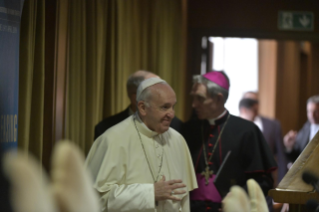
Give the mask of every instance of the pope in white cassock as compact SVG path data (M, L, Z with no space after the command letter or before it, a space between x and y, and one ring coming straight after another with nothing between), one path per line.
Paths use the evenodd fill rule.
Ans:
M197 184L192 162L187 145L183 137L176 131L169 127L170 123L174 116L174 106L176 102L175 92L165 81L159 78L149 78L141 83L137 90L137 98L138 111L133 115L103 133L94 143L90 151L86 161L86 165L92 173L94 182L94 187L100 194L100 199L102 206L102 211L142 211L149 212L160 211L170 212L181 211L186 212L190 211L189 200L189 191L197 188Z

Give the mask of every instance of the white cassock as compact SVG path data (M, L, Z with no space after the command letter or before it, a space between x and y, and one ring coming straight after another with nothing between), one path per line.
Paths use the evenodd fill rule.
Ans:
M123 211L166 212L172 212L181 211L186 212L190 211L189 192L197 187L197 183L192 162L188 148L184 139L178 132L171 128L163 134L159 134L149 129L139 118L134 119L134 114L108 130L95 141L89 153L86 161L86 165L93 175L94 187L100 194L101 198L102 211L116 212ZM169 200L159 201L156 207L154 193L154 177L160 179L163 174L166 178L166 181L174 179L181 179L186 186L187 193L182 195L175 195L183 199L180 201L173 201ZM143 145L145 150L146 156L143 150ZM134 124L135 119L136 127ZM139 138L140 133L141 139Z

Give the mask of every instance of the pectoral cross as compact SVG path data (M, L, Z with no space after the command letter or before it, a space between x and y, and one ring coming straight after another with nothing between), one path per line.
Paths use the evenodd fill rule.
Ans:
M200 174L203 176L205 176L206 183L204 184L208 185L209 183L210 174L211 176L213 173L213 171L210 171L208 165L205 170L206 171L204 171Z

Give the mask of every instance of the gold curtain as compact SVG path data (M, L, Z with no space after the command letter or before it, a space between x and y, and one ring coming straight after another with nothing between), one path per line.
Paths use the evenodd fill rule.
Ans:
M112 1L101 1L69 0L70 15L69 26L69 50L68 54L69 60L67 87L66 128L66 137L78 144L83 151L87 153L91 145L93 138L93 133L94 125L102 115L105 71L106 37L108 16L111 10Z
M120 1L117 4L118 18L117 28L118 26L117 68L113 70L115 77L111 80L115 80L115 84L108 92L112 92L109 101L112 103L110 108L105 105L105 116L111 115L124 109L128 104L128 99L126 95L126 91L125 82L129 75L140 69L148 70L157 74L171 85L175 91L179 102L176 107L176 116L183 118L184 111L183 106L184 76L185 71L182 68L182 42L183 38L182 31L182 0L153 0L155 1L142 0Z
M19 116L18 121L19 125L18 132L18 147L27 153L30 152L38 159L42 162L43 132L43 116L44 94L44 51L45 5L44 0L25 0L21 19L20 42L20 53L19 76Z
M86 154L89 150L93 141L94 126L105 117L112 115L125 109L129 104L126 92L126 81L129 75L140 69L149 70L159 75L173 86L176 92L178 103L176 107L176 115L181 118L184 113L183 101L184 85L184 72L182 64L182 0L176 0L110 0L106 1L102 0L70 0L69 37L69 55L67 89L66 132L66 138L70 139L77 143Z

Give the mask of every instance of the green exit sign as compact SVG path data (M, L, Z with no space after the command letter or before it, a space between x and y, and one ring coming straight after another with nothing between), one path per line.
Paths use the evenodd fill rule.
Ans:
M314 16L312 12L306 12L286 11L279 11L278 26L280 30L284 30L313 31L314 29Z

